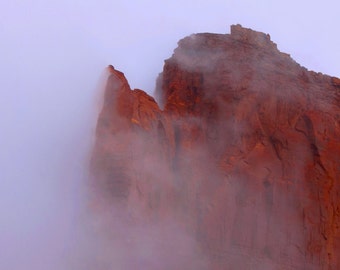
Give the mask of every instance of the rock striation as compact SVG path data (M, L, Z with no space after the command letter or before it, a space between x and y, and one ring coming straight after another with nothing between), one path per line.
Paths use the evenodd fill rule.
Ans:
M230 34L215 34L207 33L195 34L180 40L172 56L165 61L164 68L157 81L156 97L159 102L141 90L131 90L124 74L110 66L102 111L99 116L91 165L92 182L96 189L98 203L115 205L127 213L137 222L142 219L149 223L170 220L176 221L194 238L209 264L201 269L309 269L340 269L340 79L310 71L296 63L289 55L279 51L268 35L238 26L232 25ZM188 263L183 269L196 269Z

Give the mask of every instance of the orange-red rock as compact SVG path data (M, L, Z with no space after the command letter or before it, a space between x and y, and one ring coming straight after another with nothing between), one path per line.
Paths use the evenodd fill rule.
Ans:
M158 78L156 95L162 109L157 104L154 99L141 90L131 90L123 74L110 66L103 107L99 117L91 170L94 184L106 203L119 206L131 216L153 222L171 219L182 225L196 240L209 262L207 269L335 269L340 268L340 79L309 71L292 60L289 55L279 51L268 35L233 25L230 34L215 34L205 33L192 35L181 40L172 57L165 61L163 73Z

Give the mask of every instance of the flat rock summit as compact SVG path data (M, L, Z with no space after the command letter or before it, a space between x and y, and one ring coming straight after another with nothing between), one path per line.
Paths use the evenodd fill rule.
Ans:
M172 223L182 230L180 239L191 238L190 256L181 251L182 243L175 234L162 240L157 249L161 253L163 245L173 241L170 247L164 248L163 257L174 256L171 260L160 259L159 265L148 264L149 258L156 255L150 254L139 261L131 255L131 261L137 260L135 266L124 266L126 270L141 269L172 269L253 270L262 269L299 270L340 269L340 79L310 71L296 63L288 54L279 51L268 35L232 24L230 34L199 33L181 39L172 56L165 61L163 71L157 79L155 99L140 89L131 90L125 75L111 66L107 68L108 76L102 108L97 122L96 137L91 163L91 181L94 203L98 209L110 206L120 210L127 223L150 228L156 224ZM145 239L158 237L143 233ZM159 225L159 236L166 226Z

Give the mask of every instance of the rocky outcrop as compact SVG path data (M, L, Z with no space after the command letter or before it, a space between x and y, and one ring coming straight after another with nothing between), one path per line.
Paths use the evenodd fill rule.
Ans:
M98 202L115 205L127 213L137 222L142 219L146 222L175 221L196 240L200 250L208 261L208 269L340 269L340 79L309 71L295 62L289 55L279 51L268 35L235 25L231 29L231 34L195 34L180 40L171 58L165 61L163 73L158 78L156 95L160 108L154 99L141 90L131 90L123 74L110 66L103 107L98 120L91 170ZM198 269L188 263L183 269Z

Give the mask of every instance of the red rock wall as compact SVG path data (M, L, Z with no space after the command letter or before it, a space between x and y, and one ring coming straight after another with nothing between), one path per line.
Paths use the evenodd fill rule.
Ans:
M209 262L205 269L340 269L340 79L308 71L292 60L288 54L281 53L267 35L237 26L231 26L231 34L197 34L182 39L171 58L165 61L164 70L158 79L156 95L163 110L159 108L154 99L140 90L131 90L123 74L110 66L103 108L98 120L96 144L94 148L91 169L94 183L100 198L106 204L118 205L137 220L141 217L151 223L169 219L174 220L190 233ZM184 269L198 269L188 264Z

